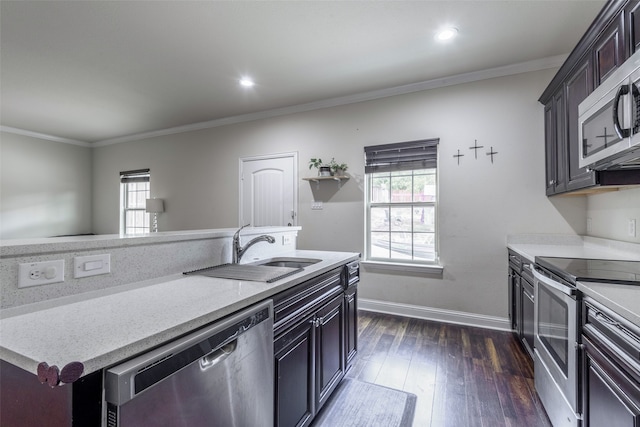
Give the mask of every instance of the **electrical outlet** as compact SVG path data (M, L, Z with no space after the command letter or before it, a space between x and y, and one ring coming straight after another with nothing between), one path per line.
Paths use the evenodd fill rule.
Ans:
M20 288L55 283L64 281L64 260L56 260L50 261L28 263L19 263L18 288Z
M282 244L284 245L288 245L292 244L292 236L290 235L283 235L282 238Z
M628 222L628 233L629 237L636 237L636 219L629 219Z
M323 210L323 202L321 201L313 201L311 207L312 210Z

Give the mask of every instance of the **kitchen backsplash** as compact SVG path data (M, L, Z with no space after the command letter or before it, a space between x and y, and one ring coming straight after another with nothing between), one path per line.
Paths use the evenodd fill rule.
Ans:
M0 310L94 291L98 291L220 264L231 262L233 229L179 232L167 232L137 237L101 236L84 236L76 238L63 238L12 240L3 241L0 250ZM242 262L273 256L296 249L297 234L301 227L263 227L243 229L241 243L245 243L257 235L268 234L276 238L274 244L257 244L249 248L243 257ZM19 264L55 260L64 260L64 282L18 288ZM110 273L75 279L73 273L74 257L95 255L110 254Z

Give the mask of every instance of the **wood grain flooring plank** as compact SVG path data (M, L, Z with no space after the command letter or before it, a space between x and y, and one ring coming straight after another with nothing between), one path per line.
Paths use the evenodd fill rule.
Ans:
M388 387L402 390L404 386L411 361L408 359L390 355L385 360L377 377L374 383Z
M413 393L418 397L414 427L458 426L463 427L489 427L502 426L551 427L543 407L536 393L533 378L533 363L512 333L436 322L361 311L359 315L366 326L360 326L358 357L348 375L353 378L379 384Z

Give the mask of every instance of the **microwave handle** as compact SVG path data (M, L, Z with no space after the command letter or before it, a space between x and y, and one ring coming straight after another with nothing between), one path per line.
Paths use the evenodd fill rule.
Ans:
M633 122L632 134L636 134L640 132L640 92L635 84L632 84L632 95L633 99L632 110L633 114L632 115L632 124Z
M628 85L623 85L619 87L619 88L614 100L613 107L613 120L614 128L616 132L620 138L626 138L630 136L630 129L622 129L620 125L618 108L620 99L623 95L627 95L629 93L629 89Z

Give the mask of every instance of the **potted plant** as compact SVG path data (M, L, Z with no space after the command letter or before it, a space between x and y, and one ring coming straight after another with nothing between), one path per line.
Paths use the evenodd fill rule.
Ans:
M343 176L348 168L348 165L345 163L337 163L333 157L329 165L333 176Z
M309 169L312 169L314 167L318 169L318 176L331 176L331 169L330 165L327 165L323 163L322 159L318 158L311 158L309 162Z

